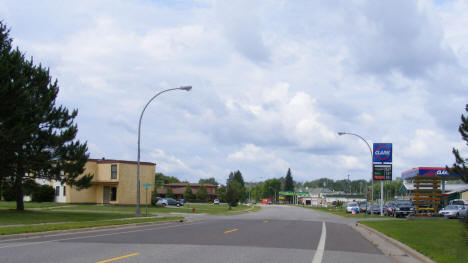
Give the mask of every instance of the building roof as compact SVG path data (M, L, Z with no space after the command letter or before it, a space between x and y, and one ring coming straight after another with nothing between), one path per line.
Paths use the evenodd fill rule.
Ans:
M135 161L119 160L111 159L107 159L104 158L100 159L88 159L88 161L95 162L99 164L100 163L118 163L133 164L137 164L137 162ZM140 165L150 165L154 166L157 164L150 162L140 162Z
M185 187L189 184L187 183L167 183L169 184L164 184L165 187ZM202 184L195 183L190 183L190 186L193 187L200 187L201 185ZM203 184L206 187L217 187L217 185L211 184Z
M445 189L446 193L459 193L463 192L468 191L468 184L445 184ZM406 190L410 191L414 191L415 187L414 188L414 184L403 181L403 186ZM442 189L442 186L440 186L440 189Z

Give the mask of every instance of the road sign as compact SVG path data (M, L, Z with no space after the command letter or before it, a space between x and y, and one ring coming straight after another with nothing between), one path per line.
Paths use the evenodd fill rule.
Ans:
M149 183L144 183L146 184L142 184L143 187L147 189L153 185Z
M377 163L387 162L391 163L392 161L392 143L374 143L373 146L373 162L379 162Z
M392 180L392 164L373 164L373 180Z

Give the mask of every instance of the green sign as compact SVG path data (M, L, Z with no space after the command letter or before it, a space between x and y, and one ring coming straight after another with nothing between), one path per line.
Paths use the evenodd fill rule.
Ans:
M286 196L303 195L307 195L310 193L308 192L299 192L287 191L283 191L278 193L281 195Z
M153 185L149 183L144 183L146 184L142 184L143 187L147 189L151 186Z

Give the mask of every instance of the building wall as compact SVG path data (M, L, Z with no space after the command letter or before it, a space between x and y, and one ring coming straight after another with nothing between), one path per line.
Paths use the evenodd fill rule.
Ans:
M71 187L67 187L66 192L66 199L68 203L95 203L102 204L104 201L104 186L117 187L117 197L115 201L111 201L109 197L109 204L136 204L136 183L137 163L108 162L104 163L99 163L95 161L88 161L85 166L85 170L84 174L90 173L94 175L91 187L79 191ZM155 165L141 164L140 167L140 185L147 183L154 184L155 170ZM140 191L140 204L146 204L147 199L149 204L151 201L151 192L154 187L150 187L146 192L144 187L141 186ZM111 179L111 165L117 165L117 179Z
M468 200L468 191L461 193L461 199L466 200Z
M137 164L120 164L120 169L118 169L119 175L119 182L117 192L117 199L119 204L136 204L136 182ZM146 204L147 199L149 204L151 201L151 192L155 188L153 187L155 178L155 165L140 165L140 204ZM152 185L147 192L142 185L148 183ZM147 196L144 194L147 193Z

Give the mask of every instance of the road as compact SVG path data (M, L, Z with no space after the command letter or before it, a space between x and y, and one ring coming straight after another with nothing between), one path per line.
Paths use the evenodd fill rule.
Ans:
M391 262L380 251L349 226L350 220L329 214L301 208L285 206L265 206L260 212L228 216L192 216L190 221L182 223L172 223L125 227L113 229L75 232L57 235L0 241L0 263L13 262L100 262L201 262L205 263L218 262L276 262L280 263L305 262L309 263L332 262L370 262Z

